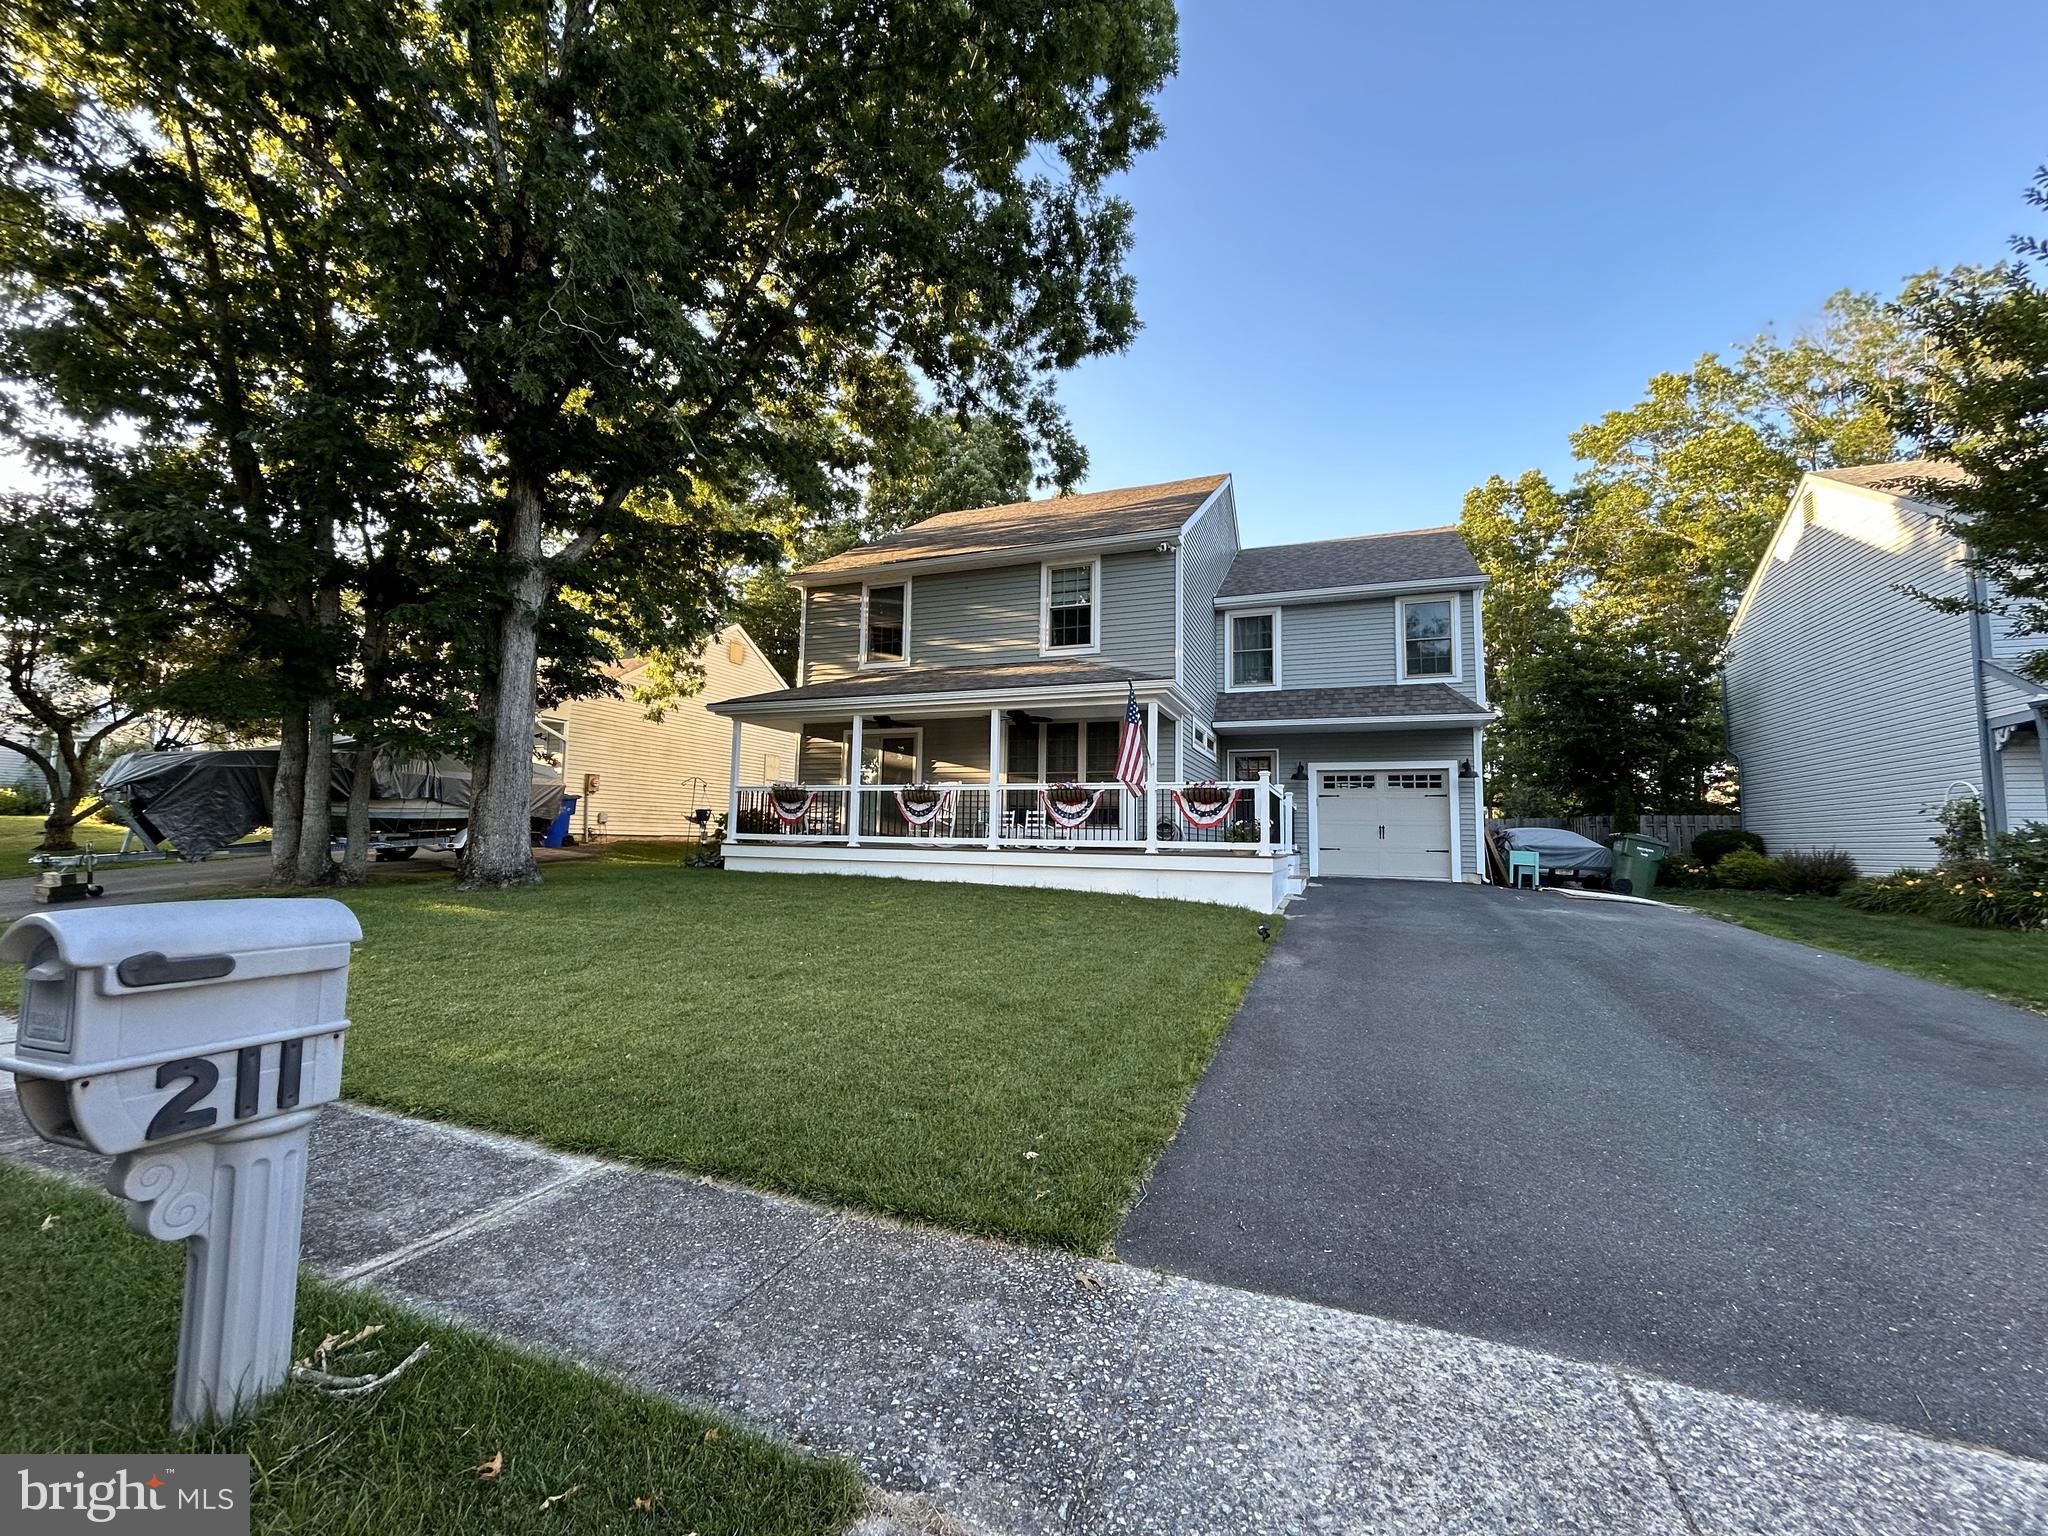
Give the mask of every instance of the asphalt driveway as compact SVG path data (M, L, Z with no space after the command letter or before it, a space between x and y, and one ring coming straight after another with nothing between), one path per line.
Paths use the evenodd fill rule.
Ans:
M1290 919L1116 1247L1125 1258L1209 1279L1536 1347L1744 1394L1801 1403L2048 1458L2048 1018L1676 910L1440 883L1329 881L1314 889Z

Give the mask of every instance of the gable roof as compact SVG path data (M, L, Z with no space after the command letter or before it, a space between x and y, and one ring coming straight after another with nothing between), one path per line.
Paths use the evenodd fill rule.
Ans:
M795 573L798 581L816 581L842 576L849 578L900 563L963 559L1047 546L1144 538L1174 534L1230 477L1220 475L938 514L900 531L813 564Z
M1911 495L1909 488L1914 482L1934 482L1952 484L1968 484L1971 478L1967 471L1948 461L1917 458L1880 464L1843 467L1811 472L1814 477L1866 489L1872 489L1891 494Z
M1218 592L1219 598L1301 592L1434 581L1476 584L1485 578L1456 527L1443 527L1240 550Z

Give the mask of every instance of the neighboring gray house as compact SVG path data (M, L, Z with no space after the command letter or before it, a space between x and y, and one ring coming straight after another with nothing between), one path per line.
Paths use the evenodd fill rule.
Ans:
M804 597L797 686L710 706L734 722L795 728L800 739L798 785L743 785L733 794L728 866L869 873L1187 896L1269 909L1310 874L1482 879L1477 787L1485 725L1481 575L1454 529L1242 550L1231 479L1218 476L942 515L796 573ZM1138 789L1119 780L1119 747L1133 701L1146 750Z
M1935 809L1953 795L1979 795L1994 830L2048 817L2048 789L2040 747L2048 693L2016 669L2039 644L1989 615L1943 613L1902 589L1961 599L1974 595L1961 544L1935 521L1936 508L1901 492L1902 483L1955 477L1961 472L1933 460L1809 473L1802 481L1734 617L1724 667L1729 746L1739 768L1743 821L1774 850L1842 848L1867 875L1934 862Z

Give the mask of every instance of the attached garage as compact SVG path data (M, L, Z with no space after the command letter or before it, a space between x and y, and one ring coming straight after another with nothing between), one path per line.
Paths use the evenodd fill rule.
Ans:
M1312 871L1319 876L1451 880L1461 877L1454 808L1458 781L1455 767L1443 765L1349 765L1314 769L1314 807L1311 815Z

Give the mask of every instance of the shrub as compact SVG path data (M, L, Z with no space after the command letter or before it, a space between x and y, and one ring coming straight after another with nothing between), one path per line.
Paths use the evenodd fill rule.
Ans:
M46 815L49 808L47 794L23 786L0 786L0 815Z
M1672 854L1660 865L1658 882L1661 886L1681 888L1699 888L1711 884L1711 872L1707 866L1695 857L1683 854Z
M1986 852L1985 828L1980 800L1974 795L1954 797L1932 808L1941 830L1932 838L1938 853L1937 865L1944 870L1981 863Z
M2037 879L2048 876L2048 823L2032 821L2022 824L2002 838L1999 845L1999 860L2016 871Z
M1935 915L1956 924L1989 928L2039 928L2048 922L2048 885L2016 870L2001 870L1989 877L1948 880L1935 909Z
M1739 828L1715 828L1699 833L1693 840L1691 855L1708 868L1716 866L1729 854L1739 849L1746 849L1763 856L1768 851L1763 839L1755 833Z
M1852 857L1839 849L1788 851L1778 856L1781 888L1789 894L1835 896L1859 876Z
M1844 904L1861 910L1883 913L1929 913L1947 890L1942 877L1924 870L1902 869L1891 875L1860 880L1842 889L1841 898Z
M1712 883L1723 888L1743 890L1768 890L1782 888L1782 872L1779 862L1752 848L1739 847L1723 856L1712 868Z

